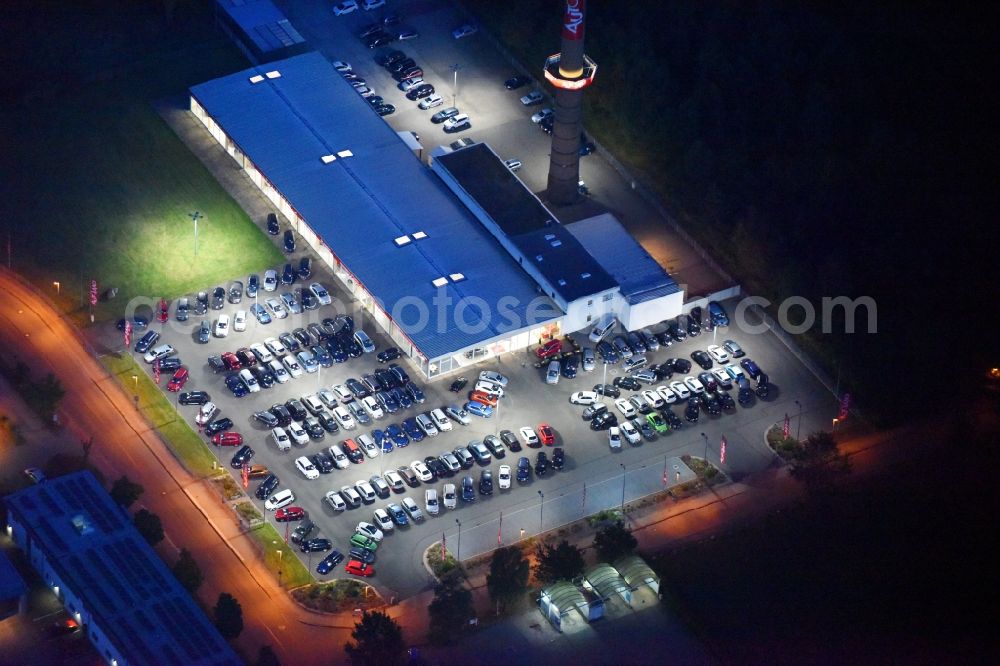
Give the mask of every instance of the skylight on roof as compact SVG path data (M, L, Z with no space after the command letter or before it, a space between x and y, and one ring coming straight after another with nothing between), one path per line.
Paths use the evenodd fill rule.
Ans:
M553 234L545 234L544 237L545 240L550 241L554 240L557 237Z
M535 256L536 261L541 262L543 261L543 255L540 254Z
M440 277L432 281L432 283L434 286L439 288L445 286L448 282L448 278Z
M345 149L347 150L338 151L337 156L338 156L342 158L352 157L353 155L352 151L349 150L349 149Z
M281 77L281 73L277 70L273 70L265 73L265 76L269 79L274 79L279 78Z
M451 281L456 283L466 279L463 273L453 273L448 275Z
M258 74L258 75L251 76L249 80L252 84L256 84L261 82L265 80L263 76Z
M407 235L403 235L394 239L394 242L397 247L401 247L406 245L411 242L411 238Z
M579 276L583 279L586 279L591 277L591 273L587 272L581 273L581 276Z
M412 237L417 240L423 239L427 237L427 234L423 231L419 231L412 234Z
M560 247L562 244L561 240L556 239L558 240L552 240L550 244L551 244L552 247Z
M566 286L567 283L565 279L558 279L558 284L561 286Z
M321 157L321 161L325 164L328 164L333 162L336 160L336 156L332 155L333 154L329 154Z

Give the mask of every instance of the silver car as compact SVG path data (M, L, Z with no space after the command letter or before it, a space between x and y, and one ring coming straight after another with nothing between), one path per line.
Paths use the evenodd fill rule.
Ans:
M297 301L292 293L286 292L281 294L281 299L291 314L302 314L302 308L299 302Z
M588 346L582 349L582 370L589 373L595 369L596 362L594 350Z
M561 366L560 361L554 360L549 363L546 375L546 383L552 385L558 384L560 376L560 370Z
M278 282L277 270L270 269L265 272L264 276L263 287L265 292L272 292L276 290Z

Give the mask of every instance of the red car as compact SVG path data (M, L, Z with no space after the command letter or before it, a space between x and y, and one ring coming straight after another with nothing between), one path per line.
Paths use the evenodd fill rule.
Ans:
M537 434L542 444L549 446L553 445L555 442L554 430L549 424L543 423L538 425L537 430Z
M296 506L291 506L282 509L278 509L275 514L275 520L278 522L286 522L302 520L305 516L305 512L303 508Z
M481 391L472 391L469 396L470 400L476 402L492 407L496 407L497 403L497 398L494 396Z
M373 576L375 573L375 569L369 564L360 561L356 559L351 559L344 568L349 573L360 576L367 577Z
M225 352L221 354L221 356L224 365L227 370L238 370L242 368L242 364L236 355L232 352Z
M562 349L562 340L555 339L548 342L536 349L536 356L540 359L546 359L551 358L561 353Z
M164 323L168 320L169 316L168 311L168 302L164 299L162 297L158 305L157 318L159 322Z
M241 434L236 432L227 431L218 433L212 436L212 443L218 446L241 446L243 443L243 438Z
M167 390L171 392L176 392L182 389L189 377L189 371L184 367L179 367L174 373L167 385Z

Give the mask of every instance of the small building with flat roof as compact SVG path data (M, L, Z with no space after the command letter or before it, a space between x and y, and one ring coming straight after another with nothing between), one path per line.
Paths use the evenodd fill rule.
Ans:
M311 50L303 36L297 31L284 14L271 0L216 0L216 22L253 63L261 63L280 59Z

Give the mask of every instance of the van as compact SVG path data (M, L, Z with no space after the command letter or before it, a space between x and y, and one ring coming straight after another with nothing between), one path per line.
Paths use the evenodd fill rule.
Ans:
M364 353L371 353L376 350L376 346L363 330L359 329L354 332L354 340L362 349Z
M604 339L614 328L617 322L616 316L612 314L607 314L598 322L592 330L589 336L590 341L596 343Z
M636 369L644 367L647 363L647 359L643 356L633 356L625 361L624 362L622 368L624 372L629 372Z
M273 511L293 503L295 499L293 492L289 489L283 489L275 494L265 502L265 509L269 511Z
M352 463L358 464L362 462L364 458L364 455L359 445L352 439L346 439L342 444L345 454Z

